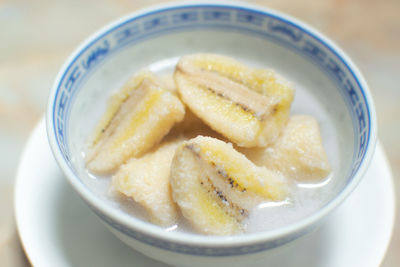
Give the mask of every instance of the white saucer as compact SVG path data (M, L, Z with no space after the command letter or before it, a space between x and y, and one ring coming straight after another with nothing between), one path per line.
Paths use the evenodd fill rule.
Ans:
M15 207L18 230L27 255L34 267L56 266L60 267L65 266L167 266L144 256L128 247L111 234L73 190L57 166L49 147L45 130L45 123L43 118L33 132L27 144L20 163L15 188ZM329 216L317 230L288 245L273 251L267 266L322 266L326 267L361 266L378 266L384 257L393 230L395 205L392 177L382 147L378 144L374 158L367 174L355 191L342 205Z

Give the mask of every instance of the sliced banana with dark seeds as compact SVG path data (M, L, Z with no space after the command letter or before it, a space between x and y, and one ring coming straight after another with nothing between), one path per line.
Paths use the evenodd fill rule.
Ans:
M235 150L231 144L209 137L199 136L184 143L177 149L172 163L170 180L174 199L180 208L184 217L199 231L206 234L227 235L241 232L245 229L241 222L245 219L250 211L258 204L265 201L282 201L288 196L288 188L285 180L282 176L263 167L257 167L243 155Z
M195 54L182 57L178 63L174 74L177 88L183 102L198 116L212 128L240 146L247 147L261 146L265 147L278 137L286 123L289 115L290 106L294 96L294 91L289 84L271 70L252 69L228 57L210 54Z
M131 157L140 156L160 141L166 135L176 122L182 121L184 114L184 107L180 100L174 94L167 90L164 90L154 75L148 72L141 72L130 80L122 89L119 93L112 97L108 108L95 132L93 139L94 140L87 153L86 160L87 167L90 171L98 173L106 173L112 171Z

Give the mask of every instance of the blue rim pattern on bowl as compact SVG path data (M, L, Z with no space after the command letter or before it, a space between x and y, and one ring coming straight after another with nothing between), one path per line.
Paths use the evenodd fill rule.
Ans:
M72 164L68 146L68 135L66 131L68 123L70 108L77 91L84 82L97 67L114 53L119 51L129 44L141 42L155 36L177 32L209 29L216 30L233 31L261 37L283 45L317 65L335 82L345 101L353 120L358 127L354 131L355 144L351 170L349 171L350 181L358 170L370 144L371 124L371 116L370 111L366 105L368 101L360 82L346 60L340 55L326 42L310 31L275 14L264 11L248 8L214 4L216 5L190 5L166 8L129 18L96 37L69 61L64 73L56 86L54 101L51 105L52 109L50 124L59 149L65 161L78 180L79 180ZM278 246L293 239L283 238L274 242L238 247L221 247L217 250L162 241L145 234L131 230L126 226L103 214L88 202L89 206L113 228L145 243L169 250L187 254L214 256L240 255L251 253Z
M105 215L100 211L99 211L93 206L87 203L97 216L99 216L107 225L120 232L130 237L149 245L168 250L185 254L201 256L215 257L226 256L230 256L250 254L278 247L291 241L294 240L312 230L312 228L297 232L296 234L277 239L272 242L262 242L246 246L239 246L235 247L225 246L213 247L191 246L180 243L172 243L168 241L152 237L137 231L133 230Z

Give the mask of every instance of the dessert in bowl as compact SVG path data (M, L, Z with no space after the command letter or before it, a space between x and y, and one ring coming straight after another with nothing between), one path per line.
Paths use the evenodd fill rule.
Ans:
M373 103L365 81L350 59L335 45L324 36L299 21L277 12L249 5L228 3L220 4L192 3L159 6L138 12L120 19L96 33L81 45L67 61L58 76L51 92L47 114L47 126L50 145L57 161L75 190L115 235L135 249L149 256L174 265L200 266L215 263L225 263L243 265L244 262L262 258L271 249L291 241L305 234L349 195L361 179L373 155L376 139L376 121ZM176 67L182 56L199 53L218 54L233 58L255 69L273 69L291 83L295 89L295 95L290 110L293 115L312 115L318 123L331 170L320 182L296 181L294 192L287 202L267 202L259 209L267 211L252 214L246 223L246 230L238 234L222 236L194 233L178 209L178 223L168 227L162 227L149 221L146 212L132 200L115 194L108 174L91 171L86 162L86 144L107 108L110 96L127 82L132 75L146 69L165 80L176 72ZM203 116L185 99L186 113L190 109L217 132L201 129L196 133L222 139L220 132L230 142L232 138L220 128L212 125L212 121ZM249 153L246 141L240 140L233 147L258 165L256 153ZM174 130L172 125L165 134L172 135ZM178 116L174 124L183 119Z

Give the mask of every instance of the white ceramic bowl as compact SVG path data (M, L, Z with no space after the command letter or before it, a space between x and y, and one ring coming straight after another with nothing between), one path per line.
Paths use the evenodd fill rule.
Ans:
M49 141L57 162L76 191L114 234L127 244L153 258L175 265L198 266L213 264L224 264L244 266L248 262L263 258L269 250L295 239L306 233L349 195L362 178L369 164L374 151L376 139L376 120L374 106L365 80L352 62L340 49L324 36L302 22L275 11L250 5L224 2L217 4L200 2L187 4L172 4L150 8L122 18L100 30L84 42L66 62L57 77L51 92L47 113L47 128ZM86 138L104 109L106 101L111 91L121 86L125 80L137 70L147 67L159 73L171 72L179 56L195 52L212 52L231 56L255 66L271 67L295 83L298 90L292 109L293 113L312 113L319 120L325 145L332 149L328 152L334 168L334 177L337 181L332 195L322 208L307 217L275 230L227 237L207 236L169 232L123 212L104 197L101 192L93 187L83 166L81 151Z

